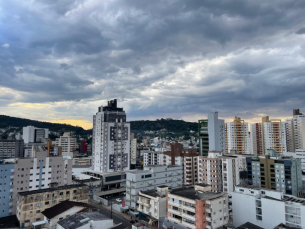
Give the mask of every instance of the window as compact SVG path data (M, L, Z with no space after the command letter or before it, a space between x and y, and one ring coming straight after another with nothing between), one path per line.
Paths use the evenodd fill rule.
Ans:
M74 190L73 193L76 193L77 191L78 190Z
M66 193L67 195L70 194L70 191L67 191Z
M60 192L61 197L63 194L63 192Z
M36 206L39 207L42 205L39 203L37 203Z
M40 210L36 210L36 214L41 212L40 211Z
M46 200L45 205L49 205L49 201L47 201Z

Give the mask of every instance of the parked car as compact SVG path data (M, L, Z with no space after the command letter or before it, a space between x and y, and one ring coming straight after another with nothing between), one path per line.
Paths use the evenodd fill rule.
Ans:
M119 198L117 198L116 200L117 202L121 202L123 201Z

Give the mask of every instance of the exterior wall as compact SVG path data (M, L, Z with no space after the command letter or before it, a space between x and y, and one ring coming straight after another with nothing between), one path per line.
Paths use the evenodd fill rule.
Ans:
M302 190L303 185L302 182L302 178L301 159L295 159L293 158L284 160L279 158L271 158L268 156L264 157L254 158L247 158L248 170L248 184L275 190L282 191L286 194L297 196Z
M305 216L305 206L300 203L303 199L296 198L291 196L290 202L285 200L284 201L282 192L266 190L264 189L254 189L242 187L237 187L235 191L232 193L233 207L233 224L235 228L247 222L252 223L263 228L274 228L281 223L286 224L287 226L303 228L305 227L305 222L300 219Z
M295 149L305 149L305 115L295 115L293 118L294 133L295 145Z
M49 188L49 184L55 182L60 186L72 184L72 159L64 160L62 156L47 157L47 151L37 153L36 158L28 158L18 159L15 165L14 177L13 198L13 215L16 211L16 201L17 193L20 192L36 190L40 189Z
M0 184L1 188L0 197L0 218L12 215L13 191L13 186L14 178L13 180L14 168L14 164L0 164Z
M149 215L154 218L158 220L162 217L162 218L166 216L167 212L166 213L167 197L162 197L164 198L158 197L153 197L140 192L139 193L139 198L137 202L139 205L137 208L137 210L145 214Z
M78 147L77 145L76 138L73 138L64 134L64 136L59 137L61 138L56 138L55 146L61 146L62 148L62 155L65 156L71 156L69 157L73 158L73 154L74 150Z
M250 153L255 155L259 155L264 154L263 144L262 131L262 124L260 123L255 123L250 125Z
M24 145L24 144L23 140L0 140L0 158L14 158L23 157Z
M136 163L136 158L137 144L137 140L138 139L134 138L134 134L131 134L130 147L130 164L131 164L135 165Z
M250 154L250 141L249 136L248 123L245 122L238 117L235 117L234 121L225 124L226 152L229 153L233 150L233 151L237 151L238 154Z
M240 181L239 174L240 168L239 164L239 160L236 158L223 157L221 158L222 162L222 168L223 188L223 192L230 193L234 191L234 189L235 185L239 185Z
M22 195L18 194L17 201L17 206L16 215L20 223L20 226L28 227L34 222L38 221L42 221L45 217L40 213L48 208L52 207L62 201L67 200L79 202L88 203L88 187L84 185L85 186L77 186L74 185L70 186L60 187L56 189L46 189L40 193L30 192L26 195Z
M99 107L99 111L93 117L93 137L92 142L93 170L106 173L118 171L125 171L129 170L130 164L130 123L126 123L126 115L125 111L121 108L116 108L116 100L115 103L115 107L105 107L105 112L103 106Z
M267 152L267 150L271 149L275 150L278 154L283 154L283 152L287 152L286 141L286 132L285 123L281 123L280 121L278 122L265 122L263 123L264 133L264 144L265 152Z
M197 229L212 228L210 229L219 228L222 226L227 224L229 220L228 207L228 196L226 195L221 196L212 200L204 200L206 199L199 200L197 199L195 200L168 193L168 210L167 219L170 221L187 228Z
M211 191L214 192L220 192L223 190L222 181L222 161L220 158L212 157L212 158L200 156L198 158L198 182L211 185L212 189ZM220 157L220 153L219 151L219 155Z
M149 167L144 167L144 171L126 172L126 206L132 209L137 209L138 194L140 190L154 190L158 186L165 185L171 188L175 188L182 187L183 181L182 182L183 171L181 166L175 166L171 167L165 166L147 166Z
M218 119L218 112L212 112L208 114L208 129L209 147L209 151L220 151L224 153L225 153L225 125L224 120Z
M43 138L48 138L49 134L49 130L47 129L37 128L33 126L26 126L28 127L23 127L23 135L24 143L26 144L28 143L41 142Z
M155 151L146 150L142 150L141 152L143 155L143 164L144 166L151 165L162 165L163 163L163 152Z

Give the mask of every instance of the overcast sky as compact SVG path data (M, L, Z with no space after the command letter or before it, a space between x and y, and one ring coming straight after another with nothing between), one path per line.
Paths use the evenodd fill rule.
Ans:
M92 126L92 116L100 105L106 105L107 100L117 98L119 106L127 110L128 120L167 118L176 118L193 121L206 117L208 112L218 111L220 117L230 121L237 115L250 122L257 121L261 116L268 115L273 118L291 118L293 108L305 109L304 101L305 91L305 1L283 0L206 0L202 1L194 0L62 0L0 0L0 113L12 116L46 121L70 123L88 128Z

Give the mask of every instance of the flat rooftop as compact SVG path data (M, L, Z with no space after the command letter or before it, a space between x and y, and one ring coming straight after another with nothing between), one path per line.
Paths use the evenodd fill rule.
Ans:
M50 192L59 190L63 190L67 189L83 187L88 187L87 185L83 184L71 184L73 185L69 185L61 186L53 188L49 188L37 190L21 192L18 193L19 195L24 196L36 194L41 193Z
M172 189L174 190L170 191L170 194L175 195L186 198L194 200L204 200L202 199L210 200L218 198L223 196L227 194L222 192L217 193L213 192L208 192L196 191L193 186L190 187L184 187L176 189Z
M57 223L63 227L63 228L68 229L80 228L81 227L84 225L88 224L90 220L96 221L109 220L111 219L102 214L98 212L81 212L83 213L76 214L62 220Z

